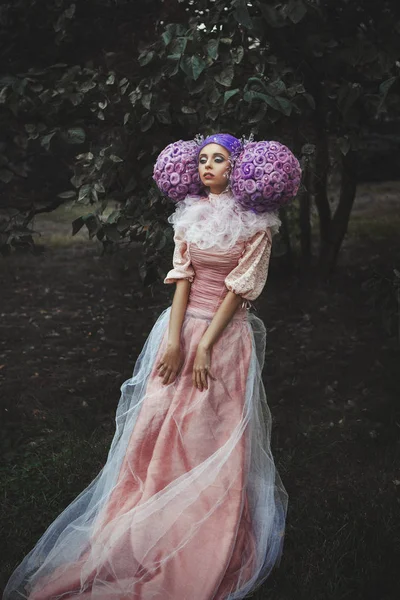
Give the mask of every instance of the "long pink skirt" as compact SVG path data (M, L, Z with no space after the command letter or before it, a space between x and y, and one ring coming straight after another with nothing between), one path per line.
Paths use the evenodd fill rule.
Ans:
M212 349L211 371L217 380L209 380L208 390L199 391L192 384L193 363L198 344L211 319L199 313L187 311L181 335L184 362L176 381L164 386L154 368L166 345L170 307L158 318L135 365L133 376L123 384L116 417L116 431L105 466L94 481L55 520L9 580L3 599L25 598L31 600L81 599L102 600L235 600L243 597L264 581L281 558L287 507L287 495L275 466L270 447L271 418L261 377L264 358L266 333L262 321L253 314L240 309Z

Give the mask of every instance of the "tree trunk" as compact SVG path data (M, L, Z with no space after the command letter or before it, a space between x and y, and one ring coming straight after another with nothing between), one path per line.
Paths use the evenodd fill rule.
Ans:
M310 172L310 166L308 160L303 163L303 188L299 198L299 220L300 234L301 256L303 267L307 268L310 264L312 255L311 248L311 235L310 212L310 185L311 181Z
M323 271L331 251L332 240L331 237L331 223L332 219L327 190L327 184L329 164L329 155L328 138L322 124L318 124L316 146L315 170L314 175L315 202L317 207L319 218L320 241L319 254L319 266Z
M332 221L332 239L333 241L328 266L330 272L332 272L336 266L339 251L348 228L348 224L356 194L357 186L357 177L358 157L355 151L349 151L347 155L342 155L342 165L341 182L339 202Z

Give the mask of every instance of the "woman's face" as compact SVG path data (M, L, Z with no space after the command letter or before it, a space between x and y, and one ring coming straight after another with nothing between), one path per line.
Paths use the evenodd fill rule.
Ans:
M210 193L221 193L227 187L228 181L228 177L231 167L229 159L230 153L221 145L214 143L209 143L201 151L199 155L199 164L198 166L200 178L203 184L210 188Z

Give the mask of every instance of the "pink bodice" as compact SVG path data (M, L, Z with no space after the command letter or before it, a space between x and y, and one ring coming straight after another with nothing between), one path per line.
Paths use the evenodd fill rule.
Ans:
M197 314L212 315L216 310L228 292L225 281L228 276L237 265L240 258L243 252L245 244L239 242L231 250L223 252L210 249L204 250L199 248L193 243L188 244L188 251L195 274L191 287L187 309L190 313L192 311ZM246 313L245 306L240 306L235 314L235 318L244 317Z

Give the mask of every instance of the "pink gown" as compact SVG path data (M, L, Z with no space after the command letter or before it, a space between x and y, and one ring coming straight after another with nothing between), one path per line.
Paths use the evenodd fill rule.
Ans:
M170 306L158 318L135 365L133 376L122 385L116 420L116 431L106 464L100 474L53 523L11 577L3 599L24 598L31 600L81 599L100 600L233 600L242 598L265 580L281 558L287 506L287 495L275 467L270 447L271 419L261 378L265 347L265 329L261 320L248 310L248 303L259 295L266 282L271 246L269 229L255 233L249 240L238 242L228 251L203 250L175 234L174 267L164 280L170 284L184 277L192 282L181 338L184 361L176 380L165 386L155 370L166 344ZM216 380L209 380L208 390L199 391L192 384L193 363L198 343L228 290L240 294L244 301L212 349L211 370Z

